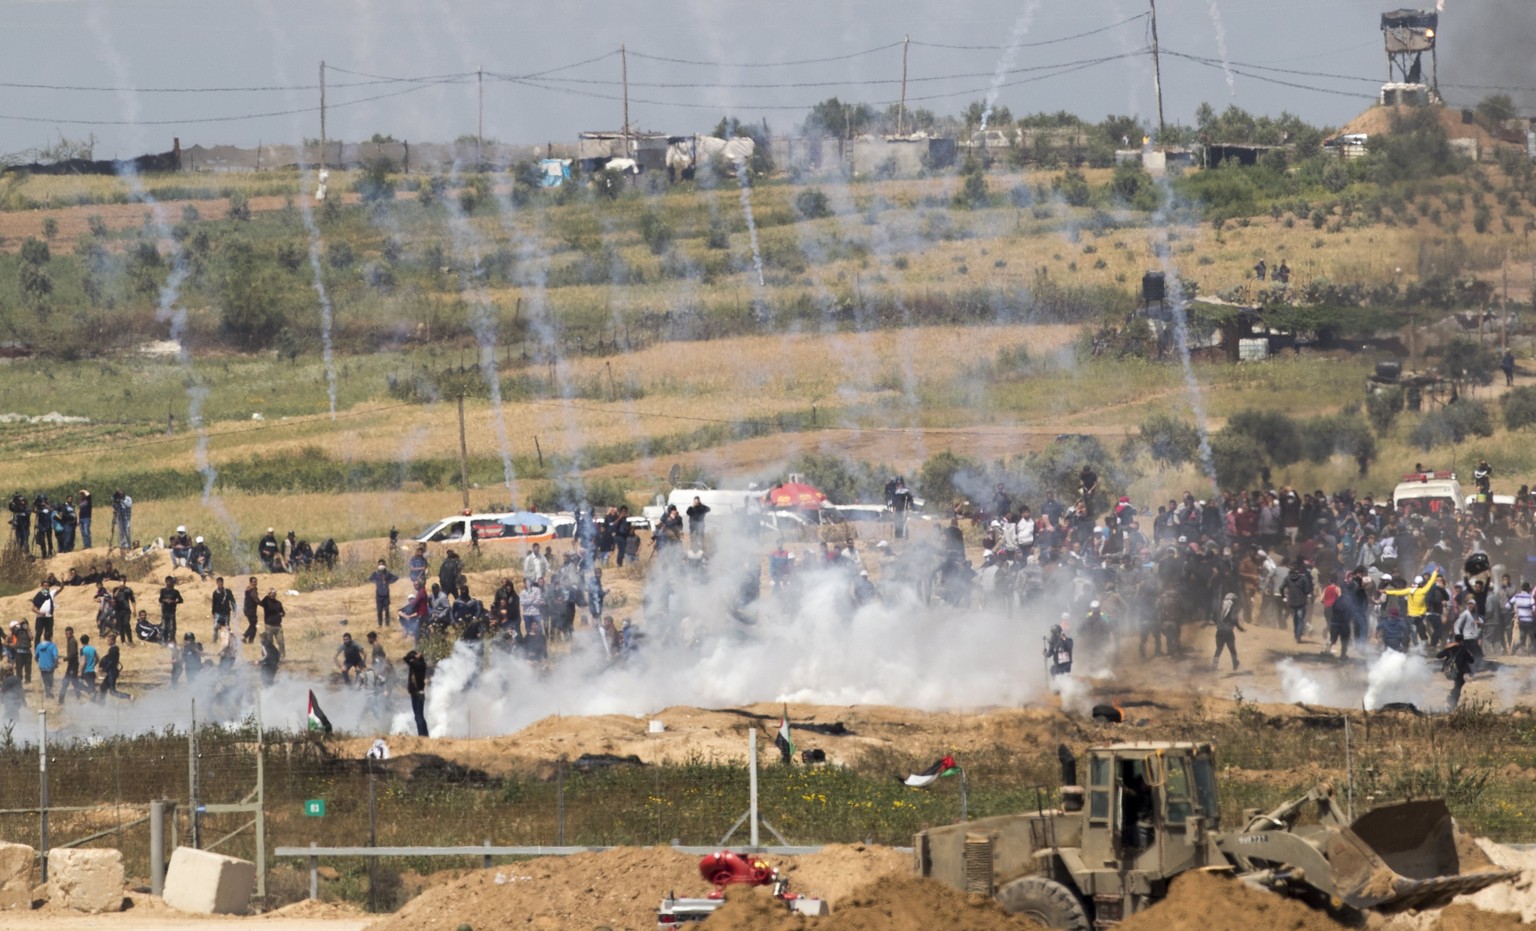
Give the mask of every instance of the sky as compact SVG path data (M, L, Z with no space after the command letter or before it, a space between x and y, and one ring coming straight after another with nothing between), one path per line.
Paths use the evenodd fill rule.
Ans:
M619 46L627 47L631 126L675 134L708 131L725 113L794 133L813 104L831 96L883 105L898 98L903 36L910 36L907 104L949 114L991 94L1014 113L1067 110L1093 120L1125 112L1154 123L1156 111L1145 0L964 0L946 5L916 0L810 0L618 3L613 0L566 0L545 4L455 0L0 0L0 156L94 134L98 159L169 150L173 136L186 145L289 143L319 136L318 63L327 61L327 138L359 140L380 132L408 141L439 142L476 132L476 71L484 68L485 135L506 142L569 141L580 131L622 126ZM1201 101L1274 115L1288 109L1317 124L1338 126L1371 104L1385 71L1379 16L1398 4L1350 0L1162 0L1158 9L1166 119L1188 124ZM1490 91L1447 85L1522 81L1536 24L1525 0L1449 0L1441 25L1440 81L1450 103L1471 105ZM1457 33L1458 12L1510 52L1502 55ZM390 80L448 75L439 83Z

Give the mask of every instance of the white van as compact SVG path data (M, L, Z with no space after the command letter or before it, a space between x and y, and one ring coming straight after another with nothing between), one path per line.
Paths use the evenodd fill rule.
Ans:
M459 544L468 545L474 540L484 543L520 543L527 544L549 542L557 539L560 522L553 516L526 511L514 512L459 514L441 519L413 538L417 543Z
M709 508L712 516L734 515L761 510L764 490L751 488L734 490L714 489L701 483L683 483L672 489L666 497L657 495L655 504L642 509L642 516L650 520L653 525L659 521L669 506L675 505L680 513L685 514L696 496Z
M1406 473L1393 492L1393 511L1401 512L1406 504L1409 509L1425 515L1434 514L1455 515L1463 509L1466 499L1453 471Z

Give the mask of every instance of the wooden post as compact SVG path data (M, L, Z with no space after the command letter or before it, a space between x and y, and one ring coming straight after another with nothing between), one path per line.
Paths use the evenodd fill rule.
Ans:
M623 158L631 158L629 150L630 126L627 75L627 53L625 45L621 43L621 77L623 88Z
M1154 67L1154 86L1158 116L1158 133L1160 142L1165 132L1162 89L1160 71L1160 61L1155 0L1149 0L1151 16L1151 50Z

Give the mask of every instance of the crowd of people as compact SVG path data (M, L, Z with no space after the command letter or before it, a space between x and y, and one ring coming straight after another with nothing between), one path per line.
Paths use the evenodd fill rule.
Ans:
M1125 496L1096 507L1097 476L1085 466L1078 499L1068 505L1047 492L1037 510L1016 500L999 484L987 506L960 505L938 543L903 554L904 569L894 575L925 598L960 605L979 603L1062 612L1043 651L1053 672L1070 671L1074 649L1108 662L1133 638L1139 658L1183 651L1181 628L1191 622L1216 628L1214 666L1225 653L1238 668L1237 634L1258 622L1286 628L1298 645L1310 639L1343 661L1364 642L1403 653L1420 649L1441 662L1454 681L1453 705L1467 676L1492 654L1536 651L1536 602L1530 591L1536 575L1536 498L1522 485L1511 509L1492 505L1491 468L1483 461L1473 475L1478 493L1467 507L1404 501L1400 506L1346 489L1330 494L1289 487L1231 491L1206 500L1189 493L1158 506L1145 532L1142 513ZM982 529L980 565L966 559L962 522L969 519Z
M1438 660L1454 680L1453 705L1465 681L1491 655L1536 652L1536 498L1522 485L1511 509L1492 506L1492 469L1484 461L1473 475L1479 493L1468 507L1394 504L1346 489L1331 494L1288 487L1228 491L1206 500L1189 493L1151 509L1104 493L1091 466L1078 473L1078 496L1069 503L1046 491L1037 503L1024 502L999 483L983 503L960 503L937 532L860 549L851 536L796 549L781 537L765 562L772 595L792 605L808 580L835 578L847 613L907 591L921 602L1058 617L1042 648L1047 674L1069 674L1076 658L1104 666L1130 657L1182 656L1188 624L1214 627L1216 649L1209 665L1241 666L1239 636L1257 624L1273 625L1343 661L1362 650L1421 651ZM412 648L402 659L420 733L427 732L420 705L430 673L423 644L428 637L462 641L547 667L553 643L598 650L617 663L638 648L641 634L631 619L606 613L605 567L640 558L639 529L622 507L598 516L582 507L569 543L532 546L521 559L519 575L506 574L478 598L457 551L448 548L436 564L424 543L400 561L392 548L366 578L375 595L373 630L364 631L366 646L345 633L334 658L342 684L386 694L399 683L381 636L397 624ZM261 678L273 684L286 658L284 606L276 588L250 576L240 595L215 575L205 540L178 526L165 545L173 568L216 579L207 606L208 646L181 622L189 608L174 574L165 577L150 609L112 562L89 575L47 576L32 599L32 617L11 622L4 641L7 703L38 676L45 699L68 696L121 697L122 649L149 642L165 649L173 684L195 681L209 666L227 670L243 664L242 646L255 646ZM727 611L743 621L763 595L761 565L755 557L736 567L709 566L711 509L696 499L685 511L671 506L652 529L651 557L681 572L653 573L644 595L647 618L668 616L670 587L696 580L732 590ZM279 573L314 565L321 555L290 532L283 540L269 527L254 551L264 571ZM60 592L76 587L95 592L96 632L55 640L53 620ZM69 505L83 546L89 545L88 492ZM914 505L905 482L895 478L887 489L906 514ZM18 493L12 515L39 513ZM128 528L132 500L123 495L123 518L113 523ZM328 540L321 550L333 564L336 544Z

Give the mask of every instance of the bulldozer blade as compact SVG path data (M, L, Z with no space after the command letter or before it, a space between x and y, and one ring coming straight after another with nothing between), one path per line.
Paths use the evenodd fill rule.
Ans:
M1457 896L1473 892L1518 875L1495 866L1468 836L1460 835L1451 814L1442 799L1398 803L1377 808L1359 817L1348 827L1333 832L1324 849L1332 875L1332 883L1338 897L1354 908L1391 912L1409 908L1422 909L1444 906Z

